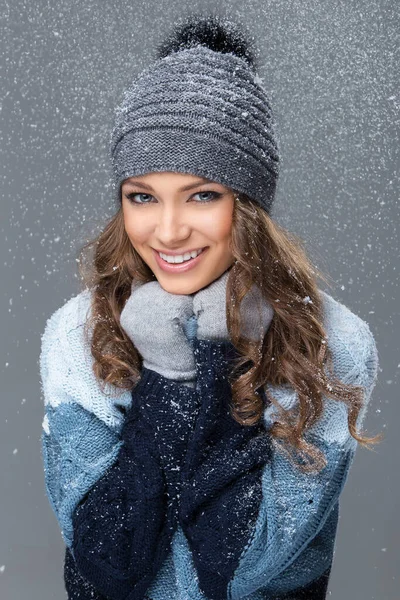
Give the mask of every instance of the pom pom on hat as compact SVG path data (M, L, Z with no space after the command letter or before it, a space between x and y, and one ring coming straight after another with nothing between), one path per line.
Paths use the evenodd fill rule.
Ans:
M171 32L166 38L158 47L156 53L156 58L163 58L173 53L178 51L195 47L200 45L208 48L216 52L233 54L245 60L253 71L257 71L256 56L256 49L254 45L254 38L244 31L244 27L236 22L233 22L228 18L215 15L206 16L198 15L192 15L177 24Z

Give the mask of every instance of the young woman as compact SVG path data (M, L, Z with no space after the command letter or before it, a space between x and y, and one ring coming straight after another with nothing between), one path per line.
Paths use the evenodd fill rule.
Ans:
M50 316L43 336L40 363L45 405L42 440L46 490L66 544L64 579L69 598L122 600L325 599L333 556L340 497L357 445L378 442L382 437L366 438L359 432L378 373L377 348L368 324L317 286L316 277L324 278L309 261L300 241L270 218L278 176L279 154L270 103L257 75L255 55L239 26L215 17L190 17L159 48L155 62L134 80L118 110L110 142L118 208L99 236L82 249L84 290Z

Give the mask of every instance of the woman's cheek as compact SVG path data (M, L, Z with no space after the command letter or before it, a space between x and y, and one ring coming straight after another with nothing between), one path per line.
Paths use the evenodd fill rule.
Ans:
M210 238L217 242L225 238L230 236L232 226L233 214L233 207L229 206L221 206L217 211L212 211L207 215L205 215L205 220L203 223L205 230Z

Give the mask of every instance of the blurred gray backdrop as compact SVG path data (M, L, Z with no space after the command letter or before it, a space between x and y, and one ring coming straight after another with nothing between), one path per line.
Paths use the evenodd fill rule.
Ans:
M49 0L3 0L0 16L2 48L0 97L1 141L1 246L2 264L1 309L2 337L0 366L2 379L1 478L0 597L5 600L60 600L66 597L63 585L63 539L45 494L40 445L43 409L39 378L40 339L47 317L78 291L76 256L79 247L111 217L111 172L107 154L113 110L128 83L152 58L156 45L179 17L197 9L212 10L215 2L165 0L153 1ZM399 600L399 395L399 187L399 25L399 3L380 0L251 0L247 2L221 1L218 12L246 23L260 48L262 65L259 72L270 95L278 123L283 162L273 217L302 238L314 263L332 278L334 289L323 288L369 323L380 353L380 373L364 426L369 436L383 431L386 439L371 451L359 448L340 502L340 516L329 594L335 600Z

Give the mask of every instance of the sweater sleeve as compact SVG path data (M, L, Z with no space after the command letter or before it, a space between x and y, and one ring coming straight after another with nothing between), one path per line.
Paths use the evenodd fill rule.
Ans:
M139 420L137 403L134 395L132 406L127 415L121 435L124 442L115 464L94 486L78 506L73 517L74 536L73 555L80 573L110 600L138 600L144 598L146 591L168 554L174 529L174 513L169 508L165 480L153 432L144 419Z
M347 421L348 413L345 404L324 396L324 412L322 418L306 432L305 438L324 452L328 465L317 474L303 474L275 444L271 459L264 468L262 479L262 500L251 542L242 554L239 565L229 586L230 598L240 598L257 590L267 594L292 594L297 599L297 590L314 588L315 598L325 598L327 581L332 562L338 517L339 498L347 479L358 443L350 434ZM378 355L375 341L367 323L343 307L340 313L329 313L327 325L328 337L333 357L335 374L345 383L362 386L364 390L364 404L357 421L358 430L362 423L376 382L378 370ZM270 387L272 394L287 409L296 402L296 394L282 387ZM274 419L273 406L265 411L265 422L267 427Z
M164 481L153 434L144 424L138 424L136 406L129 391L130 398L103 394L93 382L90 359L82 341L82 322L76 318L76 310L68 313L65 306L49 319L42 340L40 364L45 403L45 413L41 440L45 474L46 491L67 546L63 575L70 600L92 598L103 600L143 598L145 591L168 551L171 528L165 516L168 512ZM124 416L119 407L131 405Z
M180 486L180 468L197 410L197 393L168 379L154 371L143 367L141 377L132 392L132 405L127 413L121 433L123 444L115 465L89 492L86 498L77 508L73 523L74 529L74 554L79 570L95 587L112 600L126 599L131 600L141 599L166 558L171 547L172 538L178 524L178 502Z
M41 437L41 450L44 469L45 488L48 499L58 522L64 542L71 549L73 536L72 517L75 508L88 491L110 466L114 464L122 444L119 433L123 420L123 415L111 397L106 399L101 404L101 392L92 382L92 374L84 368L86 357L82 343L81 328L82 319L78 315L78 302L82 301L82 297L75 297L51 316L48 320L42 337L40 359L40 375L42 391L44 398L44 414Z
M237 566L242 551L249 541L251 532L256 520L261 499L261 483L262 469L270 454L270 439L262 422L253 426L242 426L231 417L229 410L231 391L226 376L233 347L229 342L200 340L194 340L194 347L198 371L198 391L200 398L200 410L194 431L189 443L182 475L182 490L180 506L180 523L190 547L201 591L210 600L220 600L227 598L228 584Z
M66 545L64 560L64 584L67 594L68 600L107 600L107 598L99 593L90 582L85 579L80 572L77 567L71 551Z
M339 497L347 478L357 444L348 431L347 408L343 403L324 397L324 416L304 435L308 441L323 451L328 465L317 474L302 473L267 433L274 420L273 405L264 412L265 431L254 431L252 436L228 427L213 440L213 422L217 418L212 408L226 393L226 384L221 377L227 345L198 339L196 346L200 363L198 388L202 407L188 451L183 477L186 482L182 494L180 520L191 551L202 593L210 600L239 599L257 591L275 598L321 600L325 598L332 562L338 517ZM335 331L328 328L336 375L344 382L363 386L365 402L357 423L361 424L377 377L378 359L376 344L367 324L355 315L348 313L344 319L333 320ZM272 395L287 409L296 403L296 394L287 386L269 387Z

